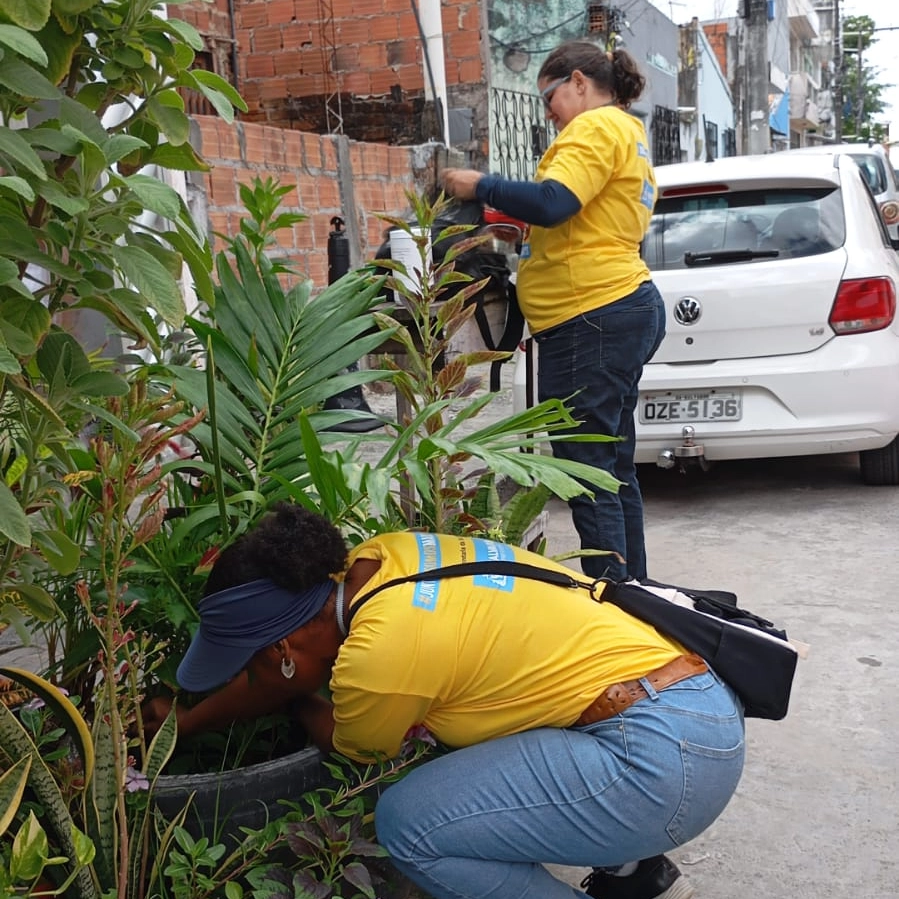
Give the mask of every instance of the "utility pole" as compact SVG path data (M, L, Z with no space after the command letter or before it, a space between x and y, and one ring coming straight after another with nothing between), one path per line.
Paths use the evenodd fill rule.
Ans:
M843 78L844 64L842 48L840 0L834 0L833 11L833 47L834 51L833 64L833 95L834 117L834 143L842 143L843 92Z
M746 63L748 86L748 109L749 113L748 138L744 143L748 148L750 154L762 154L770 151L769 102L769 83L767 41L767 0L744 0L747 21L746 28Z

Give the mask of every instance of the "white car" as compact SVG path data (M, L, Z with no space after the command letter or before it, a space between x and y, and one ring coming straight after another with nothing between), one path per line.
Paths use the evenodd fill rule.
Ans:
M734 459L859 452L862 479L869 484L899 484L899 323L895 314L899 287L899 257L869 188L852 156L840 152L807 154L787 152L657 167L659 197L642 253L666 302L667 336L641 378L637 420L637 462L671 466Z
M844 143L829 145L818 145L781 151L792 154L820 154L843 153L850 155L859 167L877 201L883 219L893 239L899 238L899 175L891 163L889 153L881 144L873 143Z

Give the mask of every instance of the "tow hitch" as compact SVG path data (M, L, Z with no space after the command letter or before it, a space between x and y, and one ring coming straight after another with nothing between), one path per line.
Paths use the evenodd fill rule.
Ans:
M683 443L670 449L661 450L657 458L657 466L663 469L669 469L677 465L683 473L689 465L697 465L704 471L708 471L712 464L704 457L704 444L695 442L695 429L688 425L683 427L682 432Z

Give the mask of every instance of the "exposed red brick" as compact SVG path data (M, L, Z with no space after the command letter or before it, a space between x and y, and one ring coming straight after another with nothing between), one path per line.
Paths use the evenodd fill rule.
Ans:
M294 0L268 0L268 19L271 24L285 24L292 21L296 18L296 12Z
M366 72L353 72L345 75L342 82L343 90L351 94L366 96L372 94L372 89L371 76Z
M264 2L256 2L254 3L241 3L235 11L235 16L239 28L254 28L268 24L268 17L267 4Z
M484 70L482 61L479 59L469 59L460 61L459 68L459 83L466 84L473 84L482 82L484 79Z
M279 53L282 48L282 34L280 26L275 25L271 25L255 29L252 39L252 52L261 54L270 53Z
M273 76L275 73L274 61L276 57L272 55L253 54L246 57L245 64L246 67L245 72L245 78L265 78Z

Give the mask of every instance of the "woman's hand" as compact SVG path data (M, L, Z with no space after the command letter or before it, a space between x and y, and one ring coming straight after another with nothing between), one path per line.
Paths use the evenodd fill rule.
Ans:
M174 698L170 696L159 696L149 701L142 706L141 710L144 732L148 740L152 739L159 730L169 714L174 703ZM189 720L190 711L187 707L176 706L176 717L179 736L187 736L191 731Z
M460 200L476 200L476 186L483 176L481 172L475 170L454 168L446 168L440 174L440 178L445 193Z

